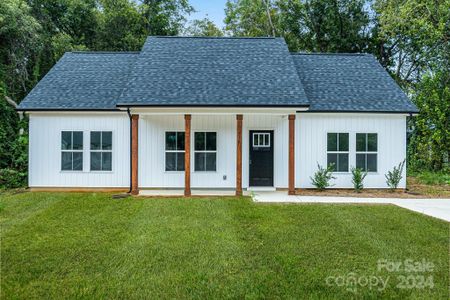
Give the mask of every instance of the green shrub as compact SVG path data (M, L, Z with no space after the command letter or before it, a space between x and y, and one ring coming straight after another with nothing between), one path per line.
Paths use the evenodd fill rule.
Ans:
M16 188L26 186L27 176L27 172L24 172L13 169L7 168L3 169L0 169L0 189L5 189Z
M318 190L322 191L328 187L333 186L329 184L331 179L335 179L336 178L332 176L332 172L334 171L334 164L331 164L325 168L324 169L321 165L317 164L318 165L318 169L315 173L313 177L310 177L312 183Z
M395 190L398 186L399 183L402 178L402 174L405 162L405 160L403 160L398 166L394 166L393 170L387 172L389 173L385 174L386 180L386 182L391 191Z
M364 186L363 187L363 182L368 173L363 171L363 169L359 168L352 167L351 169L352 177L352 181L354 188L357 193L360 193Z

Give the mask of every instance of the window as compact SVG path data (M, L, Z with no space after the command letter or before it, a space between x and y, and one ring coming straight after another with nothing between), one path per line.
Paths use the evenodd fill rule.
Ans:
M83 131L61 131L61 171L82 171L83 167Z
M334 164L334 171L341 172L348 172L349 160L349 133L327 133L327 165Z
M216 132L195 132L195 171L216 171L216 156L217 152L216 147Z
M270 147L270 133L253 133L253 147Z
M165 171L185 171L185 132L166 132L165 139Z
M377 133L356 133L356 167L368 172L377 172Z
M112 131L92 131L90 134L90 171L112 171Z

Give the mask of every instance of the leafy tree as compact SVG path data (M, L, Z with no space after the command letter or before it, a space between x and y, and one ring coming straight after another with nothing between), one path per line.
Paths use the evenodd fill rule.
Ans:
M292 50L312 51L321 52L361 52L366 50L369 43L370 34L369 27L370 23L368 11L365 8L366 0L312 0L304 1L280 0L279 5L281 18L280 25L285 36Z
M438 171L442 170L450 171L449 159L450 151L450 77L448 69L424 75L419 83L415 84L414 89L413 99L420 111L420 114L412 118L413 131L408 152L410 165L413 170L423 170Z
M422 74L437 66L442 65L449 66L450 42L450 0L435 1L433 0L377 0L374 5L377 18L378 30L379 38L384 41L389 52L385 53L385 59L393 61L387 64L397 80L404 86L411 82L420 80Z
M413 131L411 135L408 152L409 164L416 172L422 169L437 171L448 169L449 153L449 115L450 98L449 94L450 62L450 0L435 1L431 0L377 0L374 5L377 16L378 38L384 42L384 47L379 47L381 51L377 53L397 81L412 98L421 112L417 116L410 119L409 123Z
M235 36L274 36L279 35L277 23L278 17L279 17L276 4L271 0L260 0L256 1L252 0L227 0L225 10L226 16L224 21L226 25L226 30Z
M370 23L368 11L364 7L366 0L310 0L306 1L296 0L280 0L276 1L264 0L259 1L241 0L227 1L225 22L226 29L234 35L253 36L282 36L286 38L289 48L294 51L347 52L359 52L368 48L370 35L369 27Z
M203 18L205 19L191 21L189 26L185 29L184 34L190 36L215 36L220 37L224 35L223 31L216 26L212 21L206 18Z
M24 1L20 0L5 0L0 2L0 84L3 95L7 94L15 100L21 99L35 83L37 79L33 76L39 57L39 53L42 46L42 41L39 35L41 28L40 24L30 14L30 9Z
M99 28L97 34L97 43L93 50L122 51L136 51L140 50L147 36L146 20L143 15L142 9L136 4L127 0L100 0L102 14L99 15Z
M142 0L142 11L147 23L147 35L176 35L180 33L186 20L185 15L194 11L193 7L189 4L188 0Z

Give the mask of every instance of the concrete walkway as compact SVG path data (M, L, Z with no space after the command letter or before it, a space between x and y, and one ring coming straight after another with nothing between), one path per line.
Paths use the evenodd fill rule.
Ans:
M378 204L391 204L443 220L450 222L450 199L422 199L382 198L369 198L347 197L303 196L290 196L285 192L254 192L252 196L255 202L274 203L345 203Z

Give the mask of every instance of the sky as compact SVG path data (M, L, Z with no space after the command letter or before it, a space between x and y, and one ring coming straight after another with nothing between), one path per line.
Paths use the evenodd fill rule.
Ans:
M194 8L197 12L192 14L188 16L188 20L201 19L208 17L212 21L220 28L224 27L223 20L225 16L225 12L224 12L226 0L190 0L189 2Z

